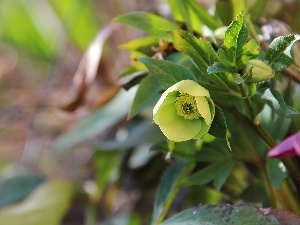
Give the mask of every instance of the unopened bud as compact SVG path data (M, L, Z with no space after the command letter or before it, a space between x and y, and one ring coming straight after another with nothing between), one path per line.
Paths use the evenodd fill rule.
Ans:
M271 79L273 76L274 78L274 72L272 68L261 60L257 60L253 59L254 60L249 60L245 67L246 71L249 71L252 67L252 74L251 78L246 82L255 82L253 83L265 81Z

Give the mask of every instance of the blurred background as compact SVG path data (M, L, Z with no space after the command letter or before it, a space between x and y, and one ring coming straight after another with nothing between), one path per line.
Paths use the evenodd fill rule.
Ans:
M140 34L135 30L129 29L110 22L116 15L135 10L154 10L155 1L86 1L32 0L28 1L16 0L0 0L0 45L1 113L1 134L0 138L1 154L1 163L22 163L38 165L41 157L51 148L54 139L71 126L76 121L94 109L101 106L116 93L117 78L123 66L129 63L129 55L124 51L120 51L117 46L130 40ZM82 87L87 65L92 63L92 78L86 83L90 87ZM94 39L94 48L84 57L85 52ZM99 50L103 52L102 57L98 55ZM94 56L94 62L90 62L91 56Z
M150 152L150 145L164 139L158 128L151 123L152 119L145 114L142 121L138 116L129 124L126 117L131 105L135 89L125 91L119 87L126 81L118 78L131 59L128 52L121 50L118 46L143 35L141 31L110 21L118 15L133 11L146 11L170 18L170 11L166 0L24 0L0 0L0 225L29 225L42 224L46 225L67 224L71 225L96 224L95 219L103 224L146 224L151 216L154 194L162 172L167 164L162 153ZM264 18L278 18L278 20L256 20L265 25L265 34L274 37L300 31L299 16L299 1L278 1L270 1L272 8L266 7ZM183 205L179 204L187 194L184 189L176 206L178 210L203 202L212 204L220 202L222 198L219 193L210 189L203 189L197 199L191 198ZM207 8L214 5L214 1L199 1Z
M116 128L111 126L117 123L124 123L133 95L118 100L118 104L111 107L112 111L119 111L115 115L110 113L105 116L96 114L102 107L119 93L120 87L118 77L124 66L130 62L130 56L125 50L119 50L117 46L143 34L139 31L111 22L115 16L128 12L138 10L154 12L165 7L166 1L140 0L121 1L117 0L0 0L0 208L0 224L36 224L29 220L31 214L41 218L46 225L47 213L71 198L64 200L61 196L55 197L58 191L67 197L73 186L85 187L84 191L95 190L95 164L101 167L103 158L114 165L108 168L104 165L105 174L101 173L99 183L107 184L108 179L116 180L119 176L116 170L119 155L112 151L98 161L94 151L100 146L98 142L116 133ZM41 196L28 199L37 205L29 210L21 204L20 214L11 214L7 206L25 199L37 186L49 180L49 187ZM83 224L84 208L81 203L72 205L71 216L65 219L65 224ZM62 209L57 208L57 222L70 210L67 205ZM58 203L51 202L51 208L45 208L44 213L40 209L43 201L46 206L49 199ZM78 123L85 117L92 115L86 119L85 129L78 128ZM97 190L95 196L101 196L101 190ZM49 224L56 224L55 220L49 219ZM77 183L71 187L67 186L72 182ZM63 136L71 132L71 135ZM20 207L17 203L14 207ZM107 207L104 211L110 211Z

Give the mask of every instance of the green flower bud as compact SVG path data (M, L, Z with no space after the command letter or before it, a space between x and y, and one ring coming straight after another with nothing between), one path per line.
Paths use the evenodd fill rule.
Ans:
M274 77L274 72L272 68L261 60L257 60L253 59L254 60L249 60L246 65L245 70L248 71L252 68L252 74L251 78L246 82L259 82L268 80Z
M202 138L208 131L214 118L215 108L213 101L211 99L208 91L197 83L191 80L183 80L173 85L165 91L153 109L153 119L167 138L172 141L179 142L194 139Z

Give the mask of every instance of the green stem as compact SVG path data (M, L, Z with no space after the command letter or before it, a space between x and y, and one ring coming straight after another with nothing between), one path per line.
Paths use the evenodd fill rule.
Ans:
M88 204L86 207L85 217L85 221L84 224L87 225L96 225L97 223L97 218L96 220L97 212L96 208L94 204Z
M245 102L247 111L251 119L254 120L255 116L252 108L252 103L248 96L247 95L247 94L243 86L241 85L243 84L239 84L239 86L240 92Z
M281 160L290 174L298 191L299 193L300 191L300 172L297 167L291 159L292 158L287 157L282 159Z
M266 166L266 162L263 162L265 163L261 166L262 172L262 177L265 184L266 189L270 202L271 206L275 208L278 208L278 205L276 199L277 199L276 196L275 190L268 175L267 169Z
M259 160L263 163L260 163L262 179L264 183L267 194L270 201L271 206L276 208L277 206L276 198L276 194L273 187L267 172L266 163L264 159L262 159L258 151L254 148L256 151L256 155L261 159ZM241 83L239 86L240 92L244 100L248 114L250 118L249 120L253 125L253 127L258 128L261 128L260 130L263 134L262 130L261 126L253 121L257 120L255 119L255 115L253 109L251 100L249 99L245 90ZM272 140L271 138L270 141Z
M257 43L261 43L260 42L258 35L252 22L250 16L247 16L245 19L245 21L250 32L254 38Z

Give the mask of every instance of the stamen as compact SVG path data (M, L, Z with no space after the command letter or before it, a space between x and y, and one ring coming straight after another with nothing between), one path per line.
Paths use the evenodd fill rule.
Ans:
M176 99L175 103L175 107L177 111L177 115L182 117L185 119L193 120L195 119L199 119L201 116L199 112L198 111L196 102L194 97L190 95L185 93L181 93Z

